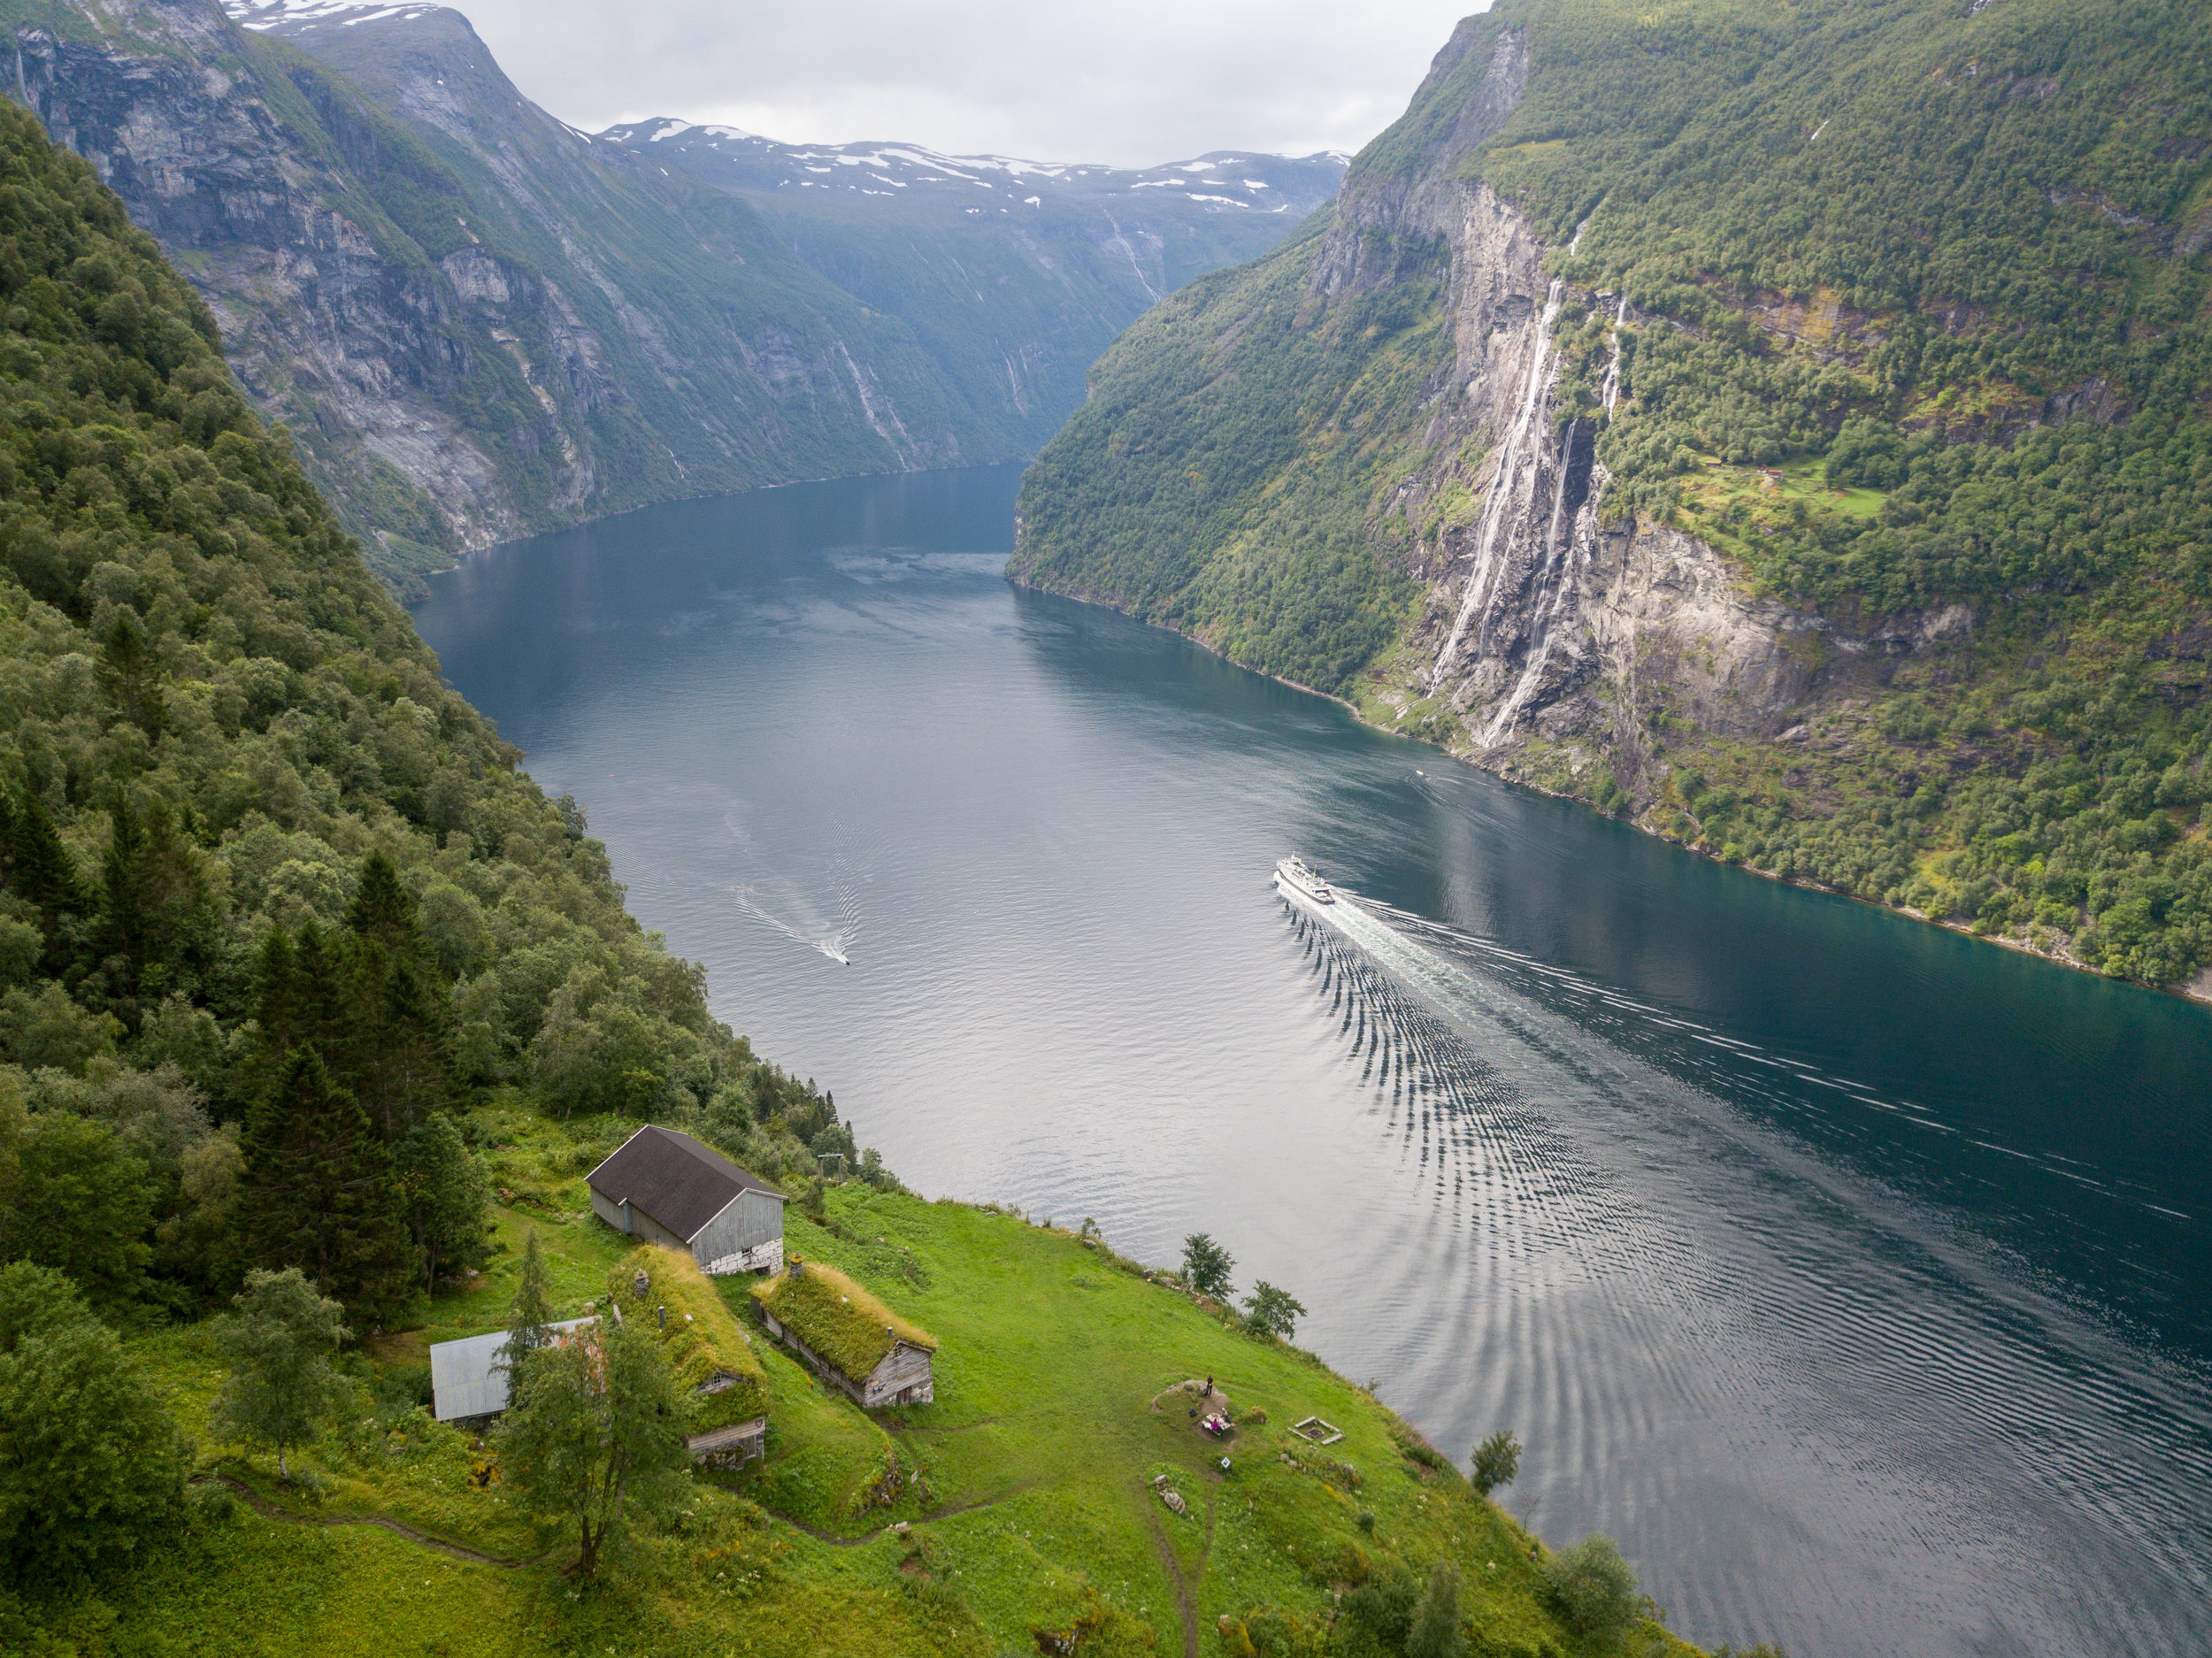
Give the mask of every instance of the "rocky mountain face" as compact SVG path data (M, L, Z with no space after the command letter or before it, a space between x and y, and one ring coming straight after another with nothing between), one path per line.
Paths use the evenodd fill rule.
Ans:
M1011 397L1027 452L1042 446L1083 398L1086 371L1117 334L1154 302L1199 274L1264 253L1333 195L1348 158L1330 152L1297 158L1223 151L1145 170L948 155L902 143L794 146L733 129L660 119L613 127L595 137L745 202L772 226L780 243L830 282L911 329L963 395L979 401Z
M886 304L914 232L908 224L846 225L837 259L877 270L877 281L841 283L743 198L628 144L578 134L527 102L457 12L430 4L365 5L305 0L0 0L16 51L15 96L101 173L216 310L235 372L265 413L285 423L311 472L386 579L400 587L470 547L658 500L817 477L1014 458L1033 451L1080 395L1081 367L1152 296L1134 263L1121 288L1071 281L1050 249L1034 249L979 312L991 326L949 326L926 303ZM1240 227L1217 234L1216 265L1264 246ZM1285 228L1293 214L1248 213L1255 221Z
M1906 7L1868 39L1807 12L1786 64L1765 25L1717 0L1667 26L1605 5L1578 21L1538 0L1463 23L1403 119L1355 160L1331 212L1256 265L1202 280L1136 325L1094 371L1094 396L1025 480L1015 576L1161 621L1509 776L1583 797L1708 850L2138 978L2185 980L2212 958L2205 693L2212 592L2207 264L2208 75L2160 67L2159 42L2186 19L2105 5L2062 47L2039 35L2047 7L2013 5L2002 20ZM1936 121L2025 174L2026 189L1899 167ZM2098 298L2032 289L2048 259L2070 259ZM1852 49L1871 86L1839 81ZM2087 107L2052 111L2070 85Z

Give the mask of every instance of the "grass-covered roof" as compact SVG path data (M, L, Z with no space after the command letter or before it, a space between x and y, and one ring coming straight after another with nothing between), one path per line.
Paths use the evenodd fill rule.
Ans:
M608 1287L627 1319L642 1319L645 1327L659 1332L679 1386L687 1401L687 1433L696 1435L764 1415L768 1408L765 1371L758 1355L705 1274L689 1255L647 1244L626 1255L609 1272ZM700 1391L722 1374L736 1378L733 1384L708 1393ZM649 1279L646 1293L637 1294L634 1279L641 1269ZM657 1308L667 1309L664 1330L657 1323Z
M799 1273L779 1274L754 1286L749 1293L810 1347L856 1383L864 1382L899 1339L934 1353L939 1345L937 1339L893 1312L874 1295L842 1272L809 1260Z

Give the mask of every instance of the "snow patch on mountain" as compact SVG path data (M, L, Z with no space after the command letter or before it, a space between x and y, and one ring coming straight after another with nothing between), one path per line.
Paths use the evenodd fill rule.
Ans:
M411 20L442 8L419 0L403 0L397 4L365 4L361 0L222 0L226 12L243 27L262 32L283 26L303 27L329 26L348 27L388 20Z

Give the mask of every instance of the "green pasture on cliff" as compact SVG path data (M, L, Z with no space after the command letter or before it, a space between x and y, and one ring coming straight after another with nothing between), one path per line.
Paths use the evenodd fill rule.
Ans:
M314 1497L278 1486L272 1461L212 1440L205 1415L223 1373L204 1324L149 1334L135 1343L198 1445L197 1523L148 1570L78 1604L46 1607L38 1621L85 1653L535 1654L1027 1654L1065 1637L1082 1653L1247 1653L1320 1632L1349 1588L1394 1564L1456 1563L1471 1651L1565 1655L1583 1650L1557 1620L1525 1532L1368 1393L1293 1347L1248 1338L1214 1309L1089 1238L1002 1212L849 1186L830 1188L818 1221L791 1209L787 1247L842 1270L939 1338L935 1404L865 1414L765 1337L749 1307L749 1278L716 1281L766 1369L772 1415L766 1462L738 1475L700 1475L680 1518L648 1529L589 1585L563 1575L572 1546L540 1536L506 1498L489 1455L472 1435L436 1424L420 1404L426 1341L498 1326L526 1233L534 1232L550 1261L563 1316L599 1297L626 1242L589 1217L574 1147L596 1145L605 1124L529 1125L509 1114L499 1124L507 1167L536 1175L497 1215L505 1251L475 1286L437 1297L424 1331L373 1335L361 1345L359 1409L303 1458L323 1487ZM1238 1427L1225 1442L1199 1432L1180 1383L1210 1376L1231 1402ZM1292 1424L1317 1414L1344 1433L1324 1448L1296 1435ZM1657 1651L1690 1651L1647 1624L1631 1640Z

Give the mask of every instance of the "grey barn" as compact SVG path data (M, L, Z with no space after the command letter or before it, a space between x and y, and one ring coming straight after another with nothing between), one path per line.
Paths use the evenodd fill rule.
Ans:
M688 1252L708 1274L780 1270L783 1263L783 1195L699 1140L677 1131L649 1125L640 1129L588 1177L595 1214L618 1231L649 1242Z
M445 1423L485 1421L503 1412L509 1404L511 1376L503 1352L511 1339L508 1331L497 1331L487 1334L431 1345L429 1351L435 1418ZM557 1337L595 1324L595 1318L583 1317L550 1325Z

